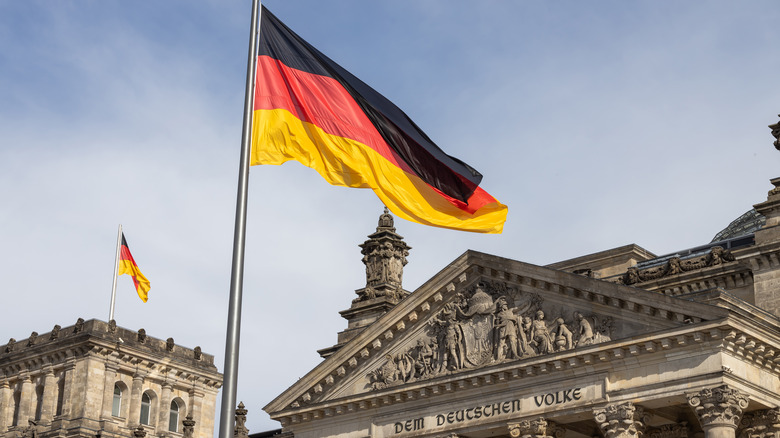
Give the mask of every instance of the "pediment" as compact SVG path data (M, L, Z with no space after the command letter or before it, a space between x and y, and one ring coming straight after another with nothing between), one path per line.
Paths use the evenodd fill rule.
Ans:
M469 251L457 259L270 403L263 409L272 414L283 412L303 412L337 404L339 400L354 400L357 405L380 395L386 396L432 382L467 379L491 369L522 368L525 363L538 363L541 359L554 364L556 357L584 351L593 352L625 340L674 329L688 324L724 318L729 312L714 306L687 301L643 290L476 252Z

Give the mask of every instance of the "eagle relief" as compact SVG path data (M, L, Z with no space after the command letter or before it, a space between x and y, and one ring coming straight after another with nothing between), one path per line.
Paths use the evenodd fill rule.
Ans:
M590 345L611 340L612 319L546 305L539 294L523 292L500 282L481 282L466 291L459 293L427 322L423 335L396 354L387 354L383 364L368 374L370 389L377 390L414 381L422 380L497 363L522 359L571 349L581 345Z

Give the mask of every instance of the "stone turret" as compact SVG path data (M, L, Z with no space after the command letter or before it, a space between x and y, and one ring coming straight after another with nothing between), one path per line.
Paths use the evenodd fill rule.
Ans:
M359 296L353 300L350 308L339 313L348 321L348 328L338 334L338 343L331 347L318 351L323 358L330 355L397 304L402 299L410 293L402 288L403 269L407 262L407 257L411 248L396 231L393 217L385 207L384 213L380 215L377 228L360 247L363 255L362 261L366 267L366 286L354 292Z

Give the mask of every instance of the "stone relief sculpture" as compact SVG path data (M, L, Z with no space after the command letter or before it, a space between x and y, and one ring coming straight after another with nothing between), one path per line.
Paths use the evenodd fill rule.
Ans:
M629 267L626 272L619 280L620 284L631 285L642 282L653 280L694 270L718 265L736 260L731 251L725 249L719 246L711 247L710 253L693 258L683 259L678 256L672 257L663 265L648 268L640 270L636 267Z
M594 315L585 316L579 310L571 314L563 309L549 309L556 316L550 321L546 317L544 300L537 294L525 293L501 283L479 283L469 290L458 294L429 320L423 334L412 342L409 347L397 354L387 354L383 363L367 375L371 390L377 390L413 381L422 380L491 364L522 359L571 349L611 340L612 320ZM567 321L566 315L572 315Z

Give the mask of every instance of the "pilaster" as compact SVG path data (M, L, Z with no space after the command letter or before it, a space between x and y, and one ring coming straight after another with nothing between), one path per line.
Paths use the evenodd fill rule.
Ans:
M158 421L156 431L168 431L169 429L170 410L172 397L171 397L173 385L170 382L166 381L162 383L162 389L160 397ZM184 415L183 411L180 415Z
M41 424L50 424L52 421L55 414L58 388L58 384L57 379L51 366L50 366L45 369L45 373L43 379L44 384L43 391L43 402L41 412Z
M0 434L6 432L11 423L10 417L13 413L12 400L12 391L7 380L4 380L0 382Z
M32 418L34 414L32 403L34 386L30 374L21 375L21 392L17 422L17 425L21 425L26 424L28 419Z
M132 426L140 424L140 419L141 399L143 391L143 386L145 375L137 372L133 377L128 415L128 425Z
M101 412L101 419L106 420L111 420L113 417L112 412L114 393L114 387L116 383L117 369L117 365L106 362L105 365L105 373L103 389L103 394Z

